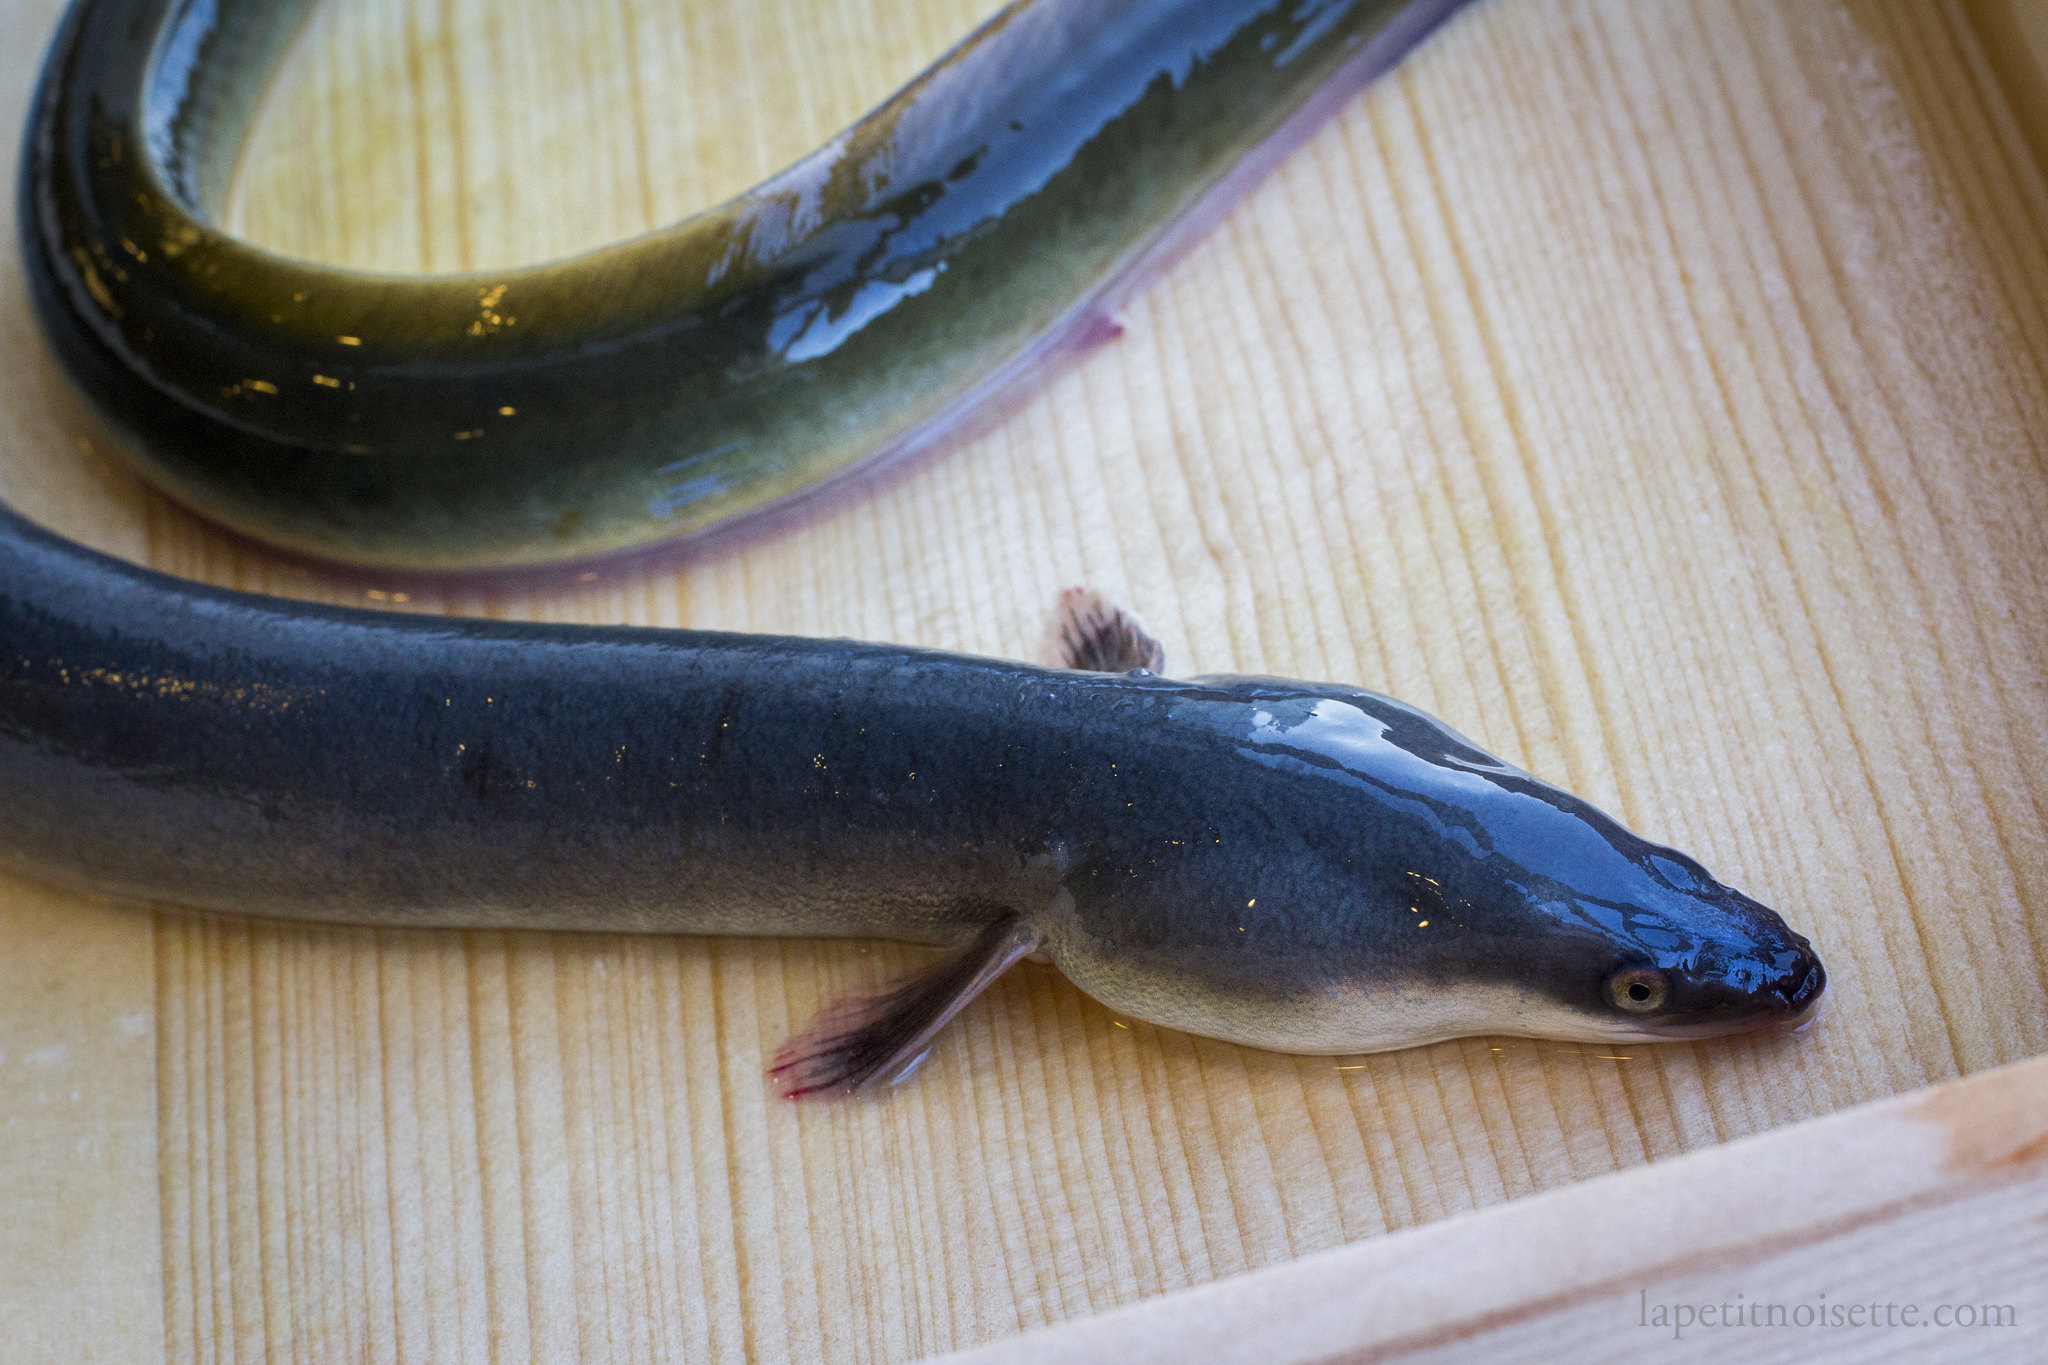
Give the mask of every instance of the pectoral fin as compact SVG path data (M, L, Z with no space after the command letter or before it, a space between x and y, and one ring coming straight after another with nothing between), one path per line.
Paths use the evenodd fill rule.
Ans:
M1040 932L1019 916L1010 915L993 922L969 947L870 996L848 998L828 1007L780 1049L768 1073L783 1096L792 1100L855 1095L881 1081L900 1082L920 1063L940 1029L1005 970L1040 946Z
M1052 629L1046 660L1056 667L1080 670L1121 673L1141 669L1157 673L1163 669L1163 648L1135 615L1105 600L1093 590L1075 587L1061 594Z

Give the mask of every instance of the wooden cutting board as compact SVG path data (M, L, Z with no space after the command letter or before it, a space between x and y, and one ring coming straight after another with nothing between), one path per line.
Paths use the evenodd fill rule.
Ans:
M10 1360L903 1359L970 1344L1679 1153L2048 1049L2048 190L1964 11L1925 0L1482 0L1392 78L1353 103L1123 316L1124 328L972 442L893 468L802 520L661 571L512 595L323 578L231 544L139 487L42 355L11 249L0 262L0 497L77 539L185 576L303 597L501 616L843 635L1025 656L1059 588L1089 582L1147 614L1179 671L1246 670L1362 682L1410 699L1783 909L1831 966L1831 1005L1805 1036L1619 1049L1482 1038L1364 1059L1290 1059L1159 1031L1110 1014L1039 967L1015 972L959 1022L912 1085L868 1102L798 1109L771 1099L759 1073L777 1042L823 1000L920 960L893 945L376 932L226 923L0 880L0 1339ZM231 206L236 227L275 247L366 267L483 269L549 257L669 221L787 163L906 78L989 11L987 0L334 1L321 7L271 93ZM18 127L54 0L0 0L0 127Z

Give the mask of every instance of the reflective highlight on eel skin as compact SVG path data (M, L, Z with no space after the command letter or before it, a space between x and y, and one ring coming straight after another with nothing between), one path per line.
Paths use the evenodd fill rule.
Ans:
M898 94L811 155L734 200L665 229L551 264L457 276L376 275L289 259L227 236L212 222L265 77L298 28L308 0L75 0L51 45L25 139L21 222L31 294L66 368L109 415L140 433L140 471L183 504L245 535L310 556L394 569L468 569L565 561L657 542L730 522L936 436L970 406L1076 338L1343 96L1410 50L1462 0L1021 0L1001 12Z
M827 1012L777 1059L776 1078L789 1094L841 1094L907 1073L950 1017L1020 957L1040 951L1081 990L1130 1018L1269 1049L1344 1054L1482 1033L1593 1040L1691 1038L1804 1018L1825 989L1821 962L1778 915L1576 798L1492 757L1423 712L1359 688L1252 677L1158 677L1156 645L1125 616L1083 595L1064 607L1066 668L845 641L407 616L286 601L185 582L103 557L0 511L0 862L75 887L240 914L366 924L891 938L938 945L949 955L909 981Z

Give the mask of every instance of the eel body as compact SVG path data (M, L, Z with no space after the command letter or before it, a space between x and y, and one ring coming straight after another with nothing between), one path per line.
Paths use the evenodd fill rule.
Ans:
M1089 995L1138 1019L1263 1047L1338 1054L1479 1032L1594 1039L1696 1036L1801 1017L1822 992L1820 961L1776 914L1406 705L1356 688L1257 678L1170 679L1148 672L1043 667L901 647L774 637L449 619L307 605L188 583L99 556L0 511L0 859L58 882L228 912L376 924L883 937L944 945L955 954L901 990L823 1019L786 1062L792 1090L836 1092L902 1073L948 1016L1013 960L1038 949ZM1074 662L1117 667L1152 652L1113 615L1108 626L1081 621Z
M840 641L416 617L283 601L184 582L95 554L0 510L0 861L59 883L231 913L369 924L900 938L947 950L918 977L824 1015L777 1062L789 1094L839 1094L906 1073L949 1017L1014 961L1040 951L1086 993L1134 1018L1266 1048L1344 1054L1482 1032L1602 1040L1701 1036L1805 1017L1825 989L1820 960L1777 914L1404 704L1354 687L1235 676L1173 680L1134 621L1085 597L1068 602L1062 668ZM1012 7L867 121L751 195L673 229L557 265L464 280L357 276L276 258L222 236L204 222L262 69L296 24L297 7L246 0L78 0L52 48L23 159L23 240L36 301L58 352L91 393L146 434L151 477L227 525L312 553L384 564L463 566L589 554L730 519L902 443L1029 358L1314 98L1404 52L1455 0L1168 0L1141 6L1042 0Z
M200 514L257 539L310 556L387 568L469 569L586 557L686 535L755 511L933 437L970 405L1104 322L1103 310L1345 94L1412 48L1462 0L1023 0L1001 12L900 93L807 158L733 201L654 233L551 264L459 276L375 275L286 258L225 235L212 221L265 76L298 27L307 0L75 0L51 46L23 148L21 229L31 291L54 347L100 408L141 435L133 457L146 477Z

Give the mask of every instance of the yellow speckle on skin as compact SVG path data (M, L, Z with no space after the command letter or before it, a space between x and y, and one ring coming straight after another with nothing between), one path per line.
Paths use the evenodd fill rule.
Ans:
M244 385L252 391L274 395L278 392L276 385L268 381L252 378L244 380Z
M501 326L508 327L516 324L516 317L501 314L495 310L503 299L508 286L502 283L492 287L478 290L479 318L468 325L467 334L473 336L483 336L496 332Z
M361 345L361 338L350 335L338 335L335 339L338 344L346 346L356 347Z
M516 407L509 405L503 405L498 410L498 415L507 417L516 415Z
M315 373L311 380L317 385L332 388L337 388L341 387L341 381L337 378Z
M1247 908L1253 907L1256 903L1255 897L1247 901Z
M1418 922L1418 927L1428 927L1430 922L1427 920L1423 920Z
M197 225L190 222L182 222L173 228L171 234L163 239L160 246L166 256L176 258L187 248L197 243L201 237L201 233Z

